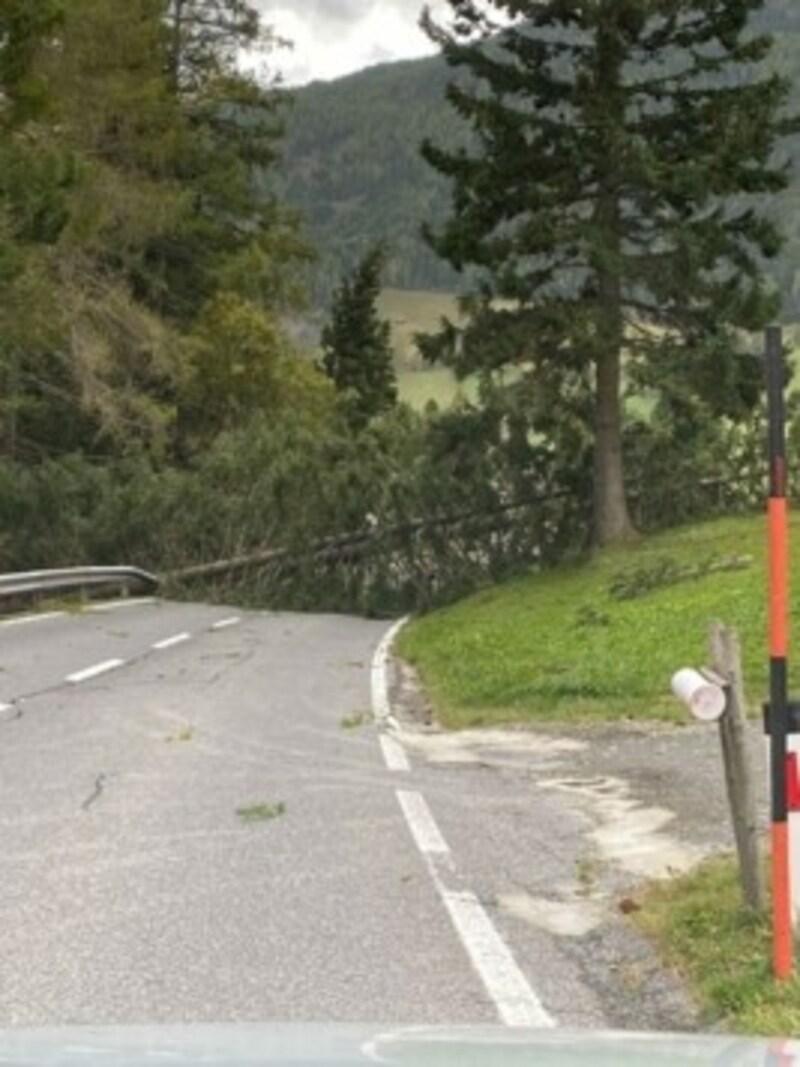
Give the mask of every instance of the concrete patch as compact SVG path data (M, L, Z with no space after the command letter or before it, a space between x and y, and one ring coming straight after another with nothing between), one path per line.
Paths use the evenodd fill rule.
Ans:
M556 738L533 732L497 729L493 730L467 730L450 733L407 730L403 732L403 743L414 748L430 763L451 764L470 764L501 765L510 761L519 762L513 758L523 756L540 770L543 763L554 769L563 762L560 757L581 751L587 747L585 742L566 738Z
M607 917L607 911L600 902L575 899L561 901L535 897L522 892L499 896L497 906L502 910L556 936L578 938L583 936L600 926Z
M589 815L599 824L590 835L601 857L637 878L666 878L688 870L707 854L707 850L683 843L664 830L675 818L675 813L665 808L644 806L632 796L630 786L620 778L605 776L583 778L553 779L539 782L540 788L556 790L583 801Z

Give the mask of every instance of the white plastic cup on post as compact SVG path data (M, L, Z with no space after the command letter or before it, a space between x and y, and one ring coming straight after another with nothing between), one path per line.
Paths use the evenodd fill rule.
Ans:
M719 721L725 710L726 704L726 695L723 687L710 680L698 671L691 668L683 668L673 676L671 686L673 694L684 703L698 720L705 722Z

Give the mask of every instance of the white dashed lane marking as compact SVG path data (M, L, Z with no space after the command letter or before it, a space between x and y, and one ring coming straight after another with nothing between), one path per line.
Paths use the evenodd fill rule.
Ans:
M398 790L397 797L417 846L423 854L444 854L449 853L449 848L444 840L423 796L417 792Z
M127 598L103 603L93 604L87 607L87 610L94 613L100 613L109 612L126 608L153 604L157 602L156 598L151 597L145 598Z
M63 611L57 611L53 612L25 615L4 620L0 624L4 627L9 627L23 625L41 621L64 617L63 616L67 613Z
M444 882L437 866L444 860L452 864L450 850L422 794L414 791L397 790L397 798L412 836L427 865L432 881L468 956L504 1024L517 1027L553 1028L556 1022L544 1007L518 965L513 955L475 894L465 890L451 890ZM374 655L371 675L373 710L379 723L393 725L388 689L387 668L392 641L403 624L403 619L385 635ZM381 734L380 743L387 766L392 771L410 771L406 751L392 735Z
M183 632L164 639L153 644L152 648L156 650L164 650L183 643L191 639L191 634L187 632Z
M437 860L450 859L450 851L421 793L398 790L397 797L413 838L424 858L434 885L469 958L505 1025L517 1027L553 1028L556 1024L534 992L510 951L475 894L469 891L448 889L437 868Z
M75 684L88 680L118 668L124 665L125 661L121 659L112 659L94 665L85 669L67 676L66 681L70 683Z
M72 684L82 683L126 665L126 660L114 658L101 662L66 676L66 682ZM0 626L10 626L63 617L67 612L52 612L15 618L1 621ZM95 605L89 608L90 611L111 611L117 608L156 603L155 598L142 598L137 600L126 600L103 605ZM165 650L191 640L192 634L188 632L182 632L161 640L150 646L152 650ZM221 620L210 627L211 630L218 630L233 626L242 621L239 616ZM12 709L12 705L0 703L0 714Z
M510 950L496 929L475 894L467 891L451 891L444 886L436 872L432 871L433 881L472 963L494 1004L503 1023L510 1027L553 1028L556 1024L536 995L515 960Z

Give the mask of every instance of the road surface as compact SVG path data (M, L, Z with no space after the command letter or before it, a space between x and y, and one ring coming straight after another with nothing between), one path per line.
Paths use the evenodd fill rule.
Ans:
M679 848L647 806L636 805L619 779L574 773L575 760L586 760L585 743L534 736L447 737L424 727L387 728L381 643L388 624L345 617L255 613L150 600L0 623L0 1025L305 1021L403 1024L496 1023L576 1027L676 1028L693 1024L684 998L615 908L614 895L661 854L679 864ZM617 824L629 826L628 838L614 843Z

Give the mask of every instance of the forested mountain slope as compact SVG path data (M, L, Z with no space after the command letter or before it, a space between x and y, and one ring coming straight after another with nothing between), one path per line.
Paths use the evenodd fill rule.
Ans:
M418 146L425 137L440 140L454 137L455 121L443 98L449 72L439 57L379 66L329 83L314 83L296 92L288 120L281 193L305 215L311 238L320 252L319 289L327 293L343 269L352 267L369 242L386 237L392 249L386 284L402 288L453 288L454 275L429 252L418 235L422 219L434 219L448 208L448 185L435 175L419 155Z

